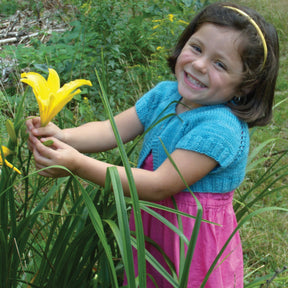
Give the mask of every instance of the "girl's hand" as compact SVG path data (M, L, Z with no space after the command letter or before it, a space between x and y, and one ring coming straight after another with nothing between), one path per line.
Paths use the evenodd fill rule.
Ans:
M43 138L39 139L35 137L33 139L33 152L37 171L47 167L55 165L64 166L73 173L76 173L81 163L82 154L70 146L53 137ZM70 174L67 170L59 168L49 168L39 172L38 174L47 177L57 178L60 177L69 176ZM48 147L42 144L48 140L52 140L53 144Z
M47 137L53 137L63 141L64 135L63 137L63 133L61 129L51 122L46 126L45 127L41 127L41 122L40 117L32 117L34 118L29 118L26 122L27 132L29 135L28 142L28 146L29 150L33 151L34 147L34 138Z

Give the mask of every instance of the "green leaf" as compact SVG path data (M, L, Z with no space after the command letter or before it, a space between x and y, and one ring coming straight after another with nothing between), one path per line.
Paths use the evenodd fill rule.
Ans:
M111 276L112 276L112 281L114 285L114 287L118 287L117 277L115 269L113 262L113 258L112 255L111 250L104 232L104 230L100 216L96 209L92 200L86 191L82 186L80 186L83 197L84 200L89 213L90 218L93 225L97 234L98 234L100 241L103 246L104 250L106 254L108 263L109 263Z
M95 71L101 91L101 98L104 104L105 110L108 115L113 131L115 136L121 157L123 165L124 165L128 181L134 212L136 231L136 236L138 244L138 263L139 283L140 287L146 287L146 274L145 251L144 235L141 216L139 202L136 187L132 173L129 161L121 138L116 125L108 100L105 90L97 70ZM104 64L101 65L104 67Z
M123 190L120 178L116 167L109 167L107 170L106 182L105 183L105 188L110 190L111 184L112 182L112 185L115 197L118 219L120 230L120 240L118 236L118 245L121 241L121 250L126 274L129 287L133 288L134 287L136 288L135 283L134 263L133 260L132 247L130 241L130 234L127 210L124 197Z

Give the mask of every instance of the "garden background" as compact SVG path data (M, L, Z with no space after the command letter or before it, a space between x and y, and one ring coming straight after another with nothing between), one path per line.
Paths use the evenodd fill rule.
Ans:
M62 84L72 80L82 78L91 80L93 87L86 88L69 103L54 120L62 127L73 127L89 121L106 119L130 106L149 89L161 80L174 79L166 65L166 58L182 30L196 12L209 2L194 0L141 0L137 1L95 0L43 0L39 1L1 0L0 5L0 124L0 144L10 148L13 153L6 158L21 171L21 176L6 166L2 166L0 182L0 287L117 287L121 284L124 265L128 274L130 287L144 287L145 270L141 270L136 282L131 259L131 243L136 246L136 241L128 234L127 218L132 204L135 209L145 209L152 213L147 203L138 200L131 178L132 199L121 198L121 189L115 170L111 169L105 189L72 176L67 178L54 180L39 177L33 165L33 159L27 148L24 120L27 116L39 114L33 91L20 83L20 73L30 71L38 72L47 77L47 67L52 67L59 73ZM245 267L245 287L288 287L288 252L287 211L288 205L287 154L288 140L287 99L288 91L287 26L288 4L286 0L242 0L233 2L253 7L277 27L280 41L280 70L276 94L273 121L266 127L251 130L251 151L245 181L236 192L234 206L236 211L243 243ZM119 141L119 149L91 156L116 164L123 162L129 176L129 167L136 165L140 138L124 147ZM146 255L175 287L185 287L188 265L184 258L180 278L176 277L172 266L170 276L146 253ZM143 235L141 229L141 222L138 218L137 243L140 254L144 260ZM190 243L192 256L197 233ZM111 181L114 185L114 193L110 191ZM181 236L181 228L177 232Z

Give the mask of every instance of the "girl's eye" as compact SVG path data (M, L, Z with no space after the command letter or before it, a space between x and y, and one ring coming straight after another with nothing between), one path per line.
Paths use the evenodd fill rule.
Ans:
M191 45L192 48L195 52L200 53L201 53L201 48L199 46L192 44Z
M217 60L216 62L215 60L215 65L219 68L223 70L227 70L227 69L226 65L222 62Z

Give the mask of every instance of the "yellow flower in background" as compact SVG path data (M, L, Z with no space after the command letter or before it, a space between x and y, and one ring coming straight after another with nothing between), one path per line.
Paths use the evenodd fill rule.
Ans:
M189 22L182 20L178 20L178 23L185 24L183 25L188 25L189 23Z
M173 22L174 18L174 15L173 14L169 14L168 17L168 19L171 21L169 22Z
M1 146L2 152L2 153L0 153L0 164L2 167L3 163L2 154L3 152L3 156L5 157L13 153L12 152L9 148L8 148L4 146ZM5 164L10 168L11 168L19 174L21 174L21 172L9 162L5 159L4 160Z
M60 81L59 77L57 73L54 69L49 69L49 75L47 81L43 76L35 72L21 73L21 82L25 83L32 87L34 95L35 95L39 108L41 123L42 126L46 126L62 109L73 97L81 92L81 90L76 88L78 88L84 85L93 86L89 80L82 79L78 79L65 84L60 89Z

